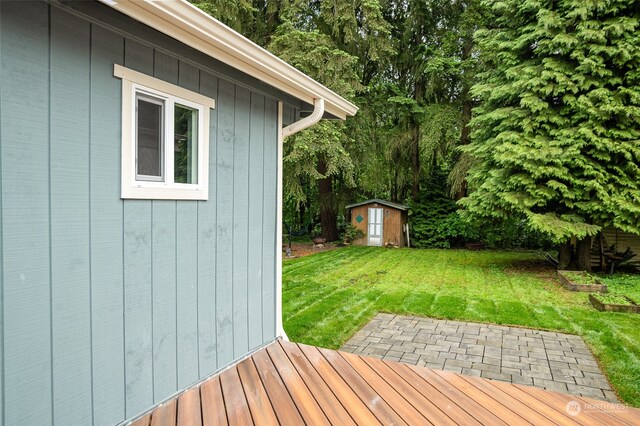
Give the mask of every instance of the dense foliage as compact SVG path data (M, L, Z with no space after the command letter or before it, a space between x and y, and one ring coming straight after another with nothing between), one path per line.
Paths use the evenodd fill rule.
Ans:
M446 248L463 246L465 242L477 241L479 237L477 231L468 223L462 220L456 211L455 203L444 190L444 179L440 176L434 176L420 193L419 201L411 203L411 215L410 220L411 242L414 247L421 248Z
M308 198L307 183L317 182L317 191L312 192L318 194L320 215L325 237L330 241L338 239L339 235L337 225L338 204L334 188L334 180L348 187L356 186L353 177L353 164L346 147L353 144L344 122L324 120L307 130L291 136L286 140L284 158L284 190L290 204L297 208L301 205L309 205L312 201ZM330 37L315 31L303 31L295 29L290 23L285 23L279 27L269 46L270 50L305 73L314 76L317 80L344 97L352 100L360 87L357 64L359 59L335 47Z
M346 204L369 198L383 198L403 203L418 197L420 189L434 171L450 170L459 160L455 148L461 141L469 117L463 117L465 108L470 111L468 87L472 81L477 61L474 57L472 35L477 23L477 0L355 0L322 0L311 2L300 0L245 0L238 2L223 0L192 0L196 5L273 52L312 77L360 106L358 115L346 123L323 123L285 140L285 218L290 225L299 228L310 222L321 222L324 236L331 240L338 236L337 222ZM449 193L449 185L443 181L444 189Z
M593 235L603 226L612 225L629 232L640 233L640 47L640 5L634 0L599 1L565 0L557 1L523 0L505 0L498 2L486 1L491 13L490 25L476 33L486 67L473 91L482 104L475 110L473 142L466 150L475 160L468 179L473 192L462 202L470 214L481 217L506 218L521 214L531 227L547 233L559 241Z
M322 234L331 241L339 237L338 221L346 204L375 197L415 206L411 220L419 246L453 246L480 239L490 246L530 245L543 232L559 243L578 238L583 249L572 252L566 243L560 251L588 261L591 234L608 225L640 234L640 29L638 0L501 0L319 0L311 2L303 0L192 0L195 4L358 105L361 111L345 123L325 122L285 140L285 222L296 228L321 223ZM454 211L462 206L466 222ZM458 206L451 201L464 198ZM480 229L472 221L484 223Z
M472 247L482 247L498 249L526 248L530 249L549 248L553 247L553 243L548 236L527 226L526 221L518 217L495 221L472 221L466 220L459 214L456 204L445 190L445 178L442 174L433 176L421 191L419 201L411 203L411 241L413 246L419 248L460 248L472 243Z

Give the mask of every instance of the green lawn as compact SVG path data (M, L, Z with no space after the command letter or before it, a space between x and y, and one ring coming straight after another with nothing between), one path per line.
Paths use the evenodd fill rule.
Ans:
M366 247L350 247L286 261L283 268L283 310L285 330L291 340L329 348L338 348L378 312L385 312L546 329L580 335L585 339L622 400L631 405L640 407L640 315L598 312L590 306L587 293L569 292L560 286L553 271L545 267L538 254L523 252L393 249ZM625 276L623 280L605 279L612 291L622 292L640 301L640 276Z

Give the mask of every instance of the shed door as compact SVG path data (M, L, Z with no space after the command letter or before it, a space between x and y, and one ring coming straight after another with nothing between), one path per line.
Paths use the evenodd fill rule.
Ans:
M383 224L383 208L368 208L368 245L373 246L382 246Z

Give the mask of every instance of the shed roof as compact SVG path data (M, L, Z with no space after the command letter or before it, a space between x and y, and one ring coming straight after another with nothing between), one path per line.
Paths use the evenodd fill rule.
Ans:
M308 76L212 17L185 0L99 0L115 9L210 56L266 83L307 103L313 105L315 99L324 99L326 112L342 119L356 114L358 108L353 104Z
M376 203L400 210L405 211L409 210L409 206L391 202L389 201L378 199L370 199L368 200L348 205L344 208L348 209L364 205Z

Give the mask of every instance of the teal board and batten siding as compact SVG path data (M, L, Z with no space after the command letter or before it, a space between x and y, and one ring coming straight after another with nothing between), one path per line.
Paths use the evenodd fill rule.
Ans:
M168 52L165 46L85 17L73 10L41 2L0 2L0 255L1 305L0 423L7 425L84 424L113 425L129 419L275 338L275 282L277 159L277 98L186 59L193 51ZM208 201L120 200L121 81L113 76L114 62L216 99L216 110L212 110ZM137 24L120 15L117 19L135 29ZM154 31L145 27L142 33L153 35Z

